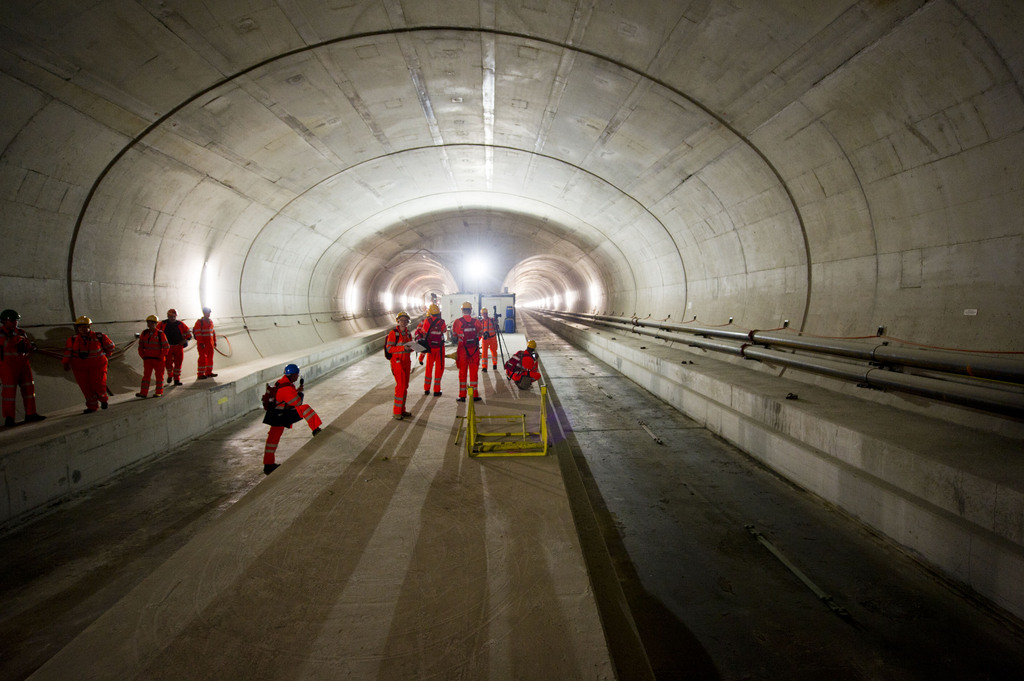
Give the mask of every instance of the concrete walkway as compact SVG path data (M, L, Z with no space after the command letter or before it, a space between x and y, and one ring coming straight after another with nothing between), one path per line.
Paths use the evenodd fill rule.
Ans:
M422 368L414 372L410 393L411 422L391 420L392 381L386 360L373 356L310 387L306 398L328 425L314 440L303 426L286 433L278 458L284 464L200 530L30 677L34 679L474 679L612 679L608 653L555 458L470 459L454 442L465 405L456 403L457 373L450 367L444 377L442 398L422 395ZM193 445L201 452L213 441L252 477L262 477L260 459L266 428L255 414ZM482 373L482 393L494 401L516 400L505 379ZM159 464L194 460L192 445ZM110 519L80 518L71 510L62 517L82 526ZM5 599L5 622L20 606ZM88 562L84 552L70 561Z

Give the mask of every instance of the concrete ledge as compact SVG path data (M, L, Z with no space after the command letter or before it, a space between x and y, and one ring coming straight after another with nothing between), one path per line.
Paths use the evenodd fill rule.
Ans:
M1022 442L864 400L791 379L776 377L660 341L605 329L595 329L538 315L536 319L559 335L617 369L632 380L796 484L827 500L919 556L922 561L1016 616L1024 620L1024 452ZM790 392L799 396L797 400L785 399Z
M265 384L278 380L286 363L299 363L307 383L313 383L319 378L381 349L386 330L375 329L318 347L220 369L216 380L193 382L168 390L161 399L140 400L131 395L112 396L109 409L83 417L81 407L50 415L45 421L0 431L0 527L16 525L52 505L84 491L137 464L165 454L230 421L260 409Z

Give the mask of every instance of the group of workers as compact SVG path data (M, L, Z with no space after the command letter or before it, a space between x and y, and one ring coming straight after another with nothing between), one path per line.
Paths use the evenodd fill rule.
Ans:
M203 317L196 321L192 328L178 319L174 308L167 310L167 318L161 321L154 314L146 318L147 328L138 335L138 353L143 362L143 372L140 390L135 396L148 398L151 382L155 381L154 397L163 395L165 372L167 384L182 385L180 378L184 350L190 340L195 339L199 355L197 379L213 378L213 355L217 342L210 308L203 308ZM25 411L25 422L39 421L46 418L37 413L34 381L29 356L36 348L23 329L19 328L20 314L14 309L5 309L0 314L0 390L4 427L15 426L16 392L20 387ZM86 401L85 415L107 407L110 391L107 386L108 361L117 348L105 333L93 331L91 319L83 314L74 321L74 334L67 339L61 361L65 371L71 371Z
M216 377L212 370L216 336L210 308L203 307L203 316L191 327L178 319L176 309L169 309L164 321L151 314L146 320L147 328L138 334L138 353L144 364L139 398L148 398L152 384L154 397L162 396L165 383L180 385L184 348L195 338L198 350L197 379ZM410 315L403 311L396 316L396 327L389 331L384 349L396 381L392 418L402 420L413 416L406 408L412 353L420 348L420 364L425 364L424 395L442 396L441 380L444 369L447 326L436 304L430 305L424 320L412 333L409 329ZM15 426L16 391L20 386L27 423L46 418L36 412L34 381L28 355L37 348L18 325L21 315L8 308L0 314L0 379L4 427ZM66 341L62 362L65 371L71 370L86 400L86 414L108 407L107 368L116 346L106 334L92 330L92 321L87 315L76 318L74 334ZM497 370L497 330L485 307L478 318L473 316L473 304L464 302L461 308L462 316L453 322L451 331L457 345L455 357L459 375L459 402L466 402L469 388L477 402L478 370L487 371L488 358ZM315 437L323 429L320 417L305 403L299 366L288 364L282 377L264 394L265 424L270 425L263 458L265 475L277 469L276 450L285 429L304 419ZM530 339L525 350L517 352L503 364L508 378L523 390L540 378L535 342Z
M406 407L411 370L411 359L416 343L421 348L419 364L425 365L423 390L425 395L441 396L441 378L444 370L446 333L449 329L436 304L428 306L427 315L414 332L409 332L410 316L404 310L396 316L396 327L389 331L385 344L385 356L389 358L392 372L396 381L393 406L393 419L402 421L412 416ZM492 369L497 370L497 332L495 323L485 307L480 310L480 317L473 317L473 304L467 301L461 305L461 316L452 323L451 333L456 343L455 361L459 374L459 387L458 402L465 402L471 389L474 402L482 399L478 393L478 371L486 372L489 358ZM535 341L530 340L526 350L518 352L505 363L506 375L521 389L528 389L533 381L539 380Z

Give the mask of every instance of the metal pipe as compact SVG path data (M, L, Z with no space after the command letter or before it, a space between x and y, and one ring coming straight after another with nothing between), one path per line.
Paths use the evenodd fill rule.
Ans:
M884 341L869 343L839 339L819 339L802 336L787 336L777 332L753 330L749 332L628 318L556 312L555 315L582 318L587 317L708 337L717 337L775 347L782 347L861 359L884 365L896 365L928 369L978 378L984 378L1012 383L1024 384L1024 360L975 353L890 346Z
M745 342L737 343L735 335L729 335L732 341L698 337L681 338L661 332L659 324L627 324L622 318L603 316L601 321L597 321L595 316L558 312L555 316L574 318L594 317L597 324L641 335L773 364L856 382L860 385L884 390L892 389L981 409L1019 415L1024 414L1024 393L991 385L971 384L957 375L953 381L946 378L909 374L872 366L862 366L821 357L800 355L773 350L769 343L753 342L747 334L741 336ZM842 357L874 361L877 353L873 351L864 356L835 352ZM815 347L815 352L827 352L821 343ZM777 346L803 350L805 347ZM692 333L695 329L686 328L686 333ZM680 325L673 325L675 334ZM647 325L660 330L650 330Z

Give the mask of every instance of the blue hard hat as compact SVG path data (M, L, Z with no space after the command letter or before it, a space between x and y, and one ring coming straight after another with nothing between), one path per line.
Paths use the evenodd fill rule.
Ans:
M300 373L299 367L295 364L288 364L284 370L284 375L296 375Z

